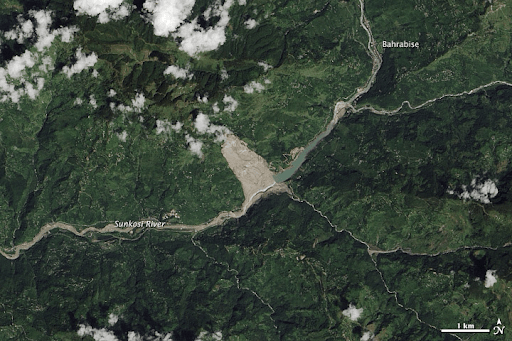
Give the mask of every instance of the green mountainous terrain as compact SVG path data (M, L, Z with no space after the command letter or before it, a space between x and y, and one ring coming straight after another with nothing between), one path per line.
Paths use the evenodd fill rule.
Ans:
M0 4L0 340L355 340L512 340L512 136L511 1L358 0L336 1L296 0L182 0L4 0ZM383 41L419 43L418 48L383 47ZM442 331L455 328L490 329L486 333ZM284 182L275 180L281 171L295 170Z

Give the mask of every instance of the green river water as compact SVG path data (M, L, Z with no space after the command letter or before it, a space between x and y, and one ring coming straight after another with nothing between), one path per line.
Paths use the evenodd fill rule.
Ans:
M316 138L309 143L304 149L304 150L299 153L295 159L291 164L291 166L287 168L278 174L274 175L274 180L278 183L286 181L292 177L294 173L298 170L305 160L309 152L314 149L321 140L331 133L336 123L332 120L328 125L325 131L316 136Z

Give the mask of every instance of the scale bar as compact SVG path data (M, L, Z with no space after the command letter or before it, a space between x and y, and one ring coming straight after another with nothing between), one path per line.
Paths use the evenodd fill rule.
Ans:
M441 329L441 332L446 333L490 333L490 329Z

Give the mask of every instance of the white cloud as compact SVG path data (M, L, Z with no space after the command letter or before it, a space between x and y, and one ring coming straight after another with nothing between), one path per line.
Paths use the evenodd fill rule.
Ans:
M489 288L493 286L497 281L496 270L487 270L486 273L485 283L484 284L486 288Z
M116 134L120 141L122 142L126 142L127 136L128 138L128 133L125 131L121 132L123 133L118 133Z
M80 98L76 98L73 104L75 105L79 105L83 104L83 100Z
M171 128L177 132L180 132L183 125L184 124L178 121L177 122L177 123L173 125L171 125Z
M179 48L191 56L195 56L197 53L215 50L219 46L225 42L225 37L223 28L219 27L219 26L205 30L199 26L195 18L191 23L187 23L180 28L179 32L175 34L175 37L179 37L183 39Z
M222 69L221 72L221 79L224 80L228 79L229 77L229 75L226 69Z
M42 58L42 63L39 67L39 71L40 70L45 73L54 69L54 62L52 58L48 56Z
M212 27L205 29L199 25L196 18L190 22L182 24L177 31L173 33L173 37L183 39L179 48L194 57L197 53L211 51L216 49L226 41L225 30L229 22L229 9L233 3L233 0L226 0L222 6L219 2L216 2L209 11L212 14L220 17L219 21Z
M202 134L206 133L210 125L209 119L208 116L202 113L200 113L196 118L194 125L198 132Z
M132 104L134 108L140 112L143 107L144 107L145 99L144 95L142 93L138 93L135 98L136 99L132 99Z
M147 0L144 4L144 8L150 15L150 19L154 27L154 34L160 36L169 36L169 34L177 29L191 13L196 0Z
M177 121L177 123L173 125L169 121L165 120L156 120L156 126L157 124L156 130L156 134L158 135L162 133L167 133L168 135L171 131L171 129L175 131L176 132L180 132L183 125L181 122Z
M118 316L112 313L110 313L108 318L108 322L110 326L112 326L118 322L119 318Z
M0 102L5 102L10 101L17 104L20 101L21 97L26 95L32 100L36 99L42 89L43 89L45 82L43 77L34 78L38 73L33 73L31 77L34 81L34 83L27 81L27 71L35 66L38 61L39 56L26 50L23 54L16 56L11 60L7 62L5 68L0 67ZM41 69L41 65L39 65L39 69Z
M162 334L155 332L155 336L159 338L152 341L173 341L172 338L172 333Z
M194 125L197 131L201 134L212 134L216 136L216 141L221 142L225 141L227 135L231 133L231 132L227 127L211 124L208 116L200 112L199 114L194 122Z
M469 200L473 200L478 201L482 203L487 204L491 203L490 199L494 198L498 194L498 190L496 185L493 180L488 179L483 182L479 181L479 179L477 183L477 178L474 178L469 186L462 185L462 192L458 193L459 192L449 188L447 191L448 194L457 195L460 199Z
M34 27L32 22L29 20L26 21L22 23L20 21L21 26L21 30L23 34L23 35L27 36L27 38L31 37L33 32ZM22 40L20 43L21 43L24 41Z
M350 320L355 321L360 317L363 311L363 308L361 308L357 309L353 304L349 304L349 307L345 310L342 311L342 314L350 319Z
M229 9L233 3L233 0L226 0L223 5L218 1L213 6L206 9L203 14L207 19L213 15L220 17L220 20L212 27L205 29L198 24L198 17L185 23L185 19L191 14L191 12L196 0L147 0L144 4L145 10L149 13L150 20L154 27L154 31L155 35L164 36L169 36L171 33L174 38L181 38L180 49L193 56L201 52L211 51L216 49L225 42L226 38L225 34L225 30L229 22Z
M211 340L212 341L221 341L222 339L222 332L218 331L219 332L209 333L211 332L202 331L196 339L195 341Z
M203 155L202 150L203 142L200 141L195 139L188 134L185 135L185 136L187 143L189 146L189 150L194 154L201 158L202 158Z
M180 79L178 78L184 79L186 78L191 79L193 76L192 72L191 74L188 69L181 68L177 66L171 65L164 70L164 75L172 74L175 78Z
M20 78L25 68L32 68L35 64L35 57L30 51L26 50L23 54L19 56L15 56L7 65L7 71L10 77L16 79Z
M119 341L119 340L112 331L110 331L105 328L100 329L96 329L88 325L80 324L77 333L80 337L90 336L96 341ZM129 331L127 334L128 341L141 341L145 340L160 341L172 341L172 333L166 333L162 334L155 331L148 335L144 337L133 331ZM215 338L212 340L221 340ZM217 335L217 333L211 335Z
M47 11L32 11L31 14L36 20L38 25L35 31L38 37L38 40L35 45L40 52L51 45L57 33L56 31L50 32L49 28L52 22L51 16L51 12Z
M35 20L36 24L30 19L26 20L21 16L18 17L18 23L20 24L11 30L4 33L4 37L11 40L15 40L22 45L25 41L25 40L33 37L35 32L37 36L37 41L35 42L35 46L40 53L46 48L49 47L57 36L61 36L61 41L68 43L72 41L74 33L78 32L78 28L74 26L61 28L51 31L49 29L52 22L51 15L51 11L46 11L42 10L38 11L30 10L27 14Z
M24 40L33 37L34 26L31 20L26 20L19 16L18 19L19 25L11 30L4 33L5 38L12 40L16 40L20 44L22 44L26 41Z
M130 106L126 106L123 104L119 104L116 109L116 106L115 108L115 103L113 107L112 105L111 108L119 110L123 113L132 112L135 110Z
M117 20L119 20L129 16L133 7L133 6L125 4L124 4L118 8L118 9L111 13L110 14L109 18L116 21Z
M256 27L258 23L257 23L255 19L248 19L244 24L247 29L252 29Z
M43 89L45 83L45 79L40 77L38 78L37 79L37 87L38 91L42 90L42 87Z
M25 87L26 94L28 95L30 99L35 100L38 94L38 92L36 88L34 88L34 87L31 83L27 83ZM44 79L43 80L44 82Z
M374 338L372 337L374 336L372 332L368 331L365 331L367 332L364 332L360 340L361 341L368 341Z
M271 84L271 81L269 79L265 79L264 82L266 84Z
M258 92L262 92L265 88L263 85L257 82L253 81L251 81L251 82L245 85L244 88L244 92L248 94L250 94L254 93L254 91Z
M73 75L81 72L86 69L95 65L98 59L97 55L93 52L88 56L82 53L81 48L78 48L75 54L77 59L76 63L70 67L66 66L63 67L63 71L69 79Z
M112 111L117 110L123 113L134 112L141 113L145 103L145 98L143 94L138 92L135 96L135 98L131 100L132 105L125 105L121 103L116 106L115 103L110 102L110 107ZM111 89L108 94L109 96L113 93L115 97L115 91Z
M246 0L240 0L238 1L239 5L244 6L242 5L246 5Z
M143 341L143 338L137 333L133 331L129 331L131 332L128 332L128 341Z
M119 20L128 16L130 13L132 6L125 3L124 4L124 0L75 0L74 4L74 8L80 16L81 15L98 16L98 23L106 23L112 20Z
M224 102L225 106L224 110L230 112L231 112L235 111L238 106L238 102L232 97L228 95L225 95L223 99L223 104Z
M49 56L42 56L36 52L26 50L20 55L16 56L11 60L7 62L4 68L0 68L0 102L5 102L10 101L17 104L23 96L27 95L32 100L36 98L44 86L44 78L37 78L34 84L27 80L26 72L37 64L39 70L46 73L49 70L53 70L54 60ZM23 43L27 39L37 36L35 46L39 52L42 52L51 45L56 36L62 35L64 40L71 40L72 36L77 30L75 27L63 28L51 31L49 29L52 22L50 11L38 11L30 10L27 15L33 19L25 19L21 16L18 17L18 25L11 30L3 34L5 38L15 40L19 43ZM33 78L38 73L32 73L29 78Z
M119 341L113 332L108 330L105 328L100 329L96 329L88 325L80 324L77 333L80 337L90 336L96 341ZM172 341L172 333L161 333L154 331L149 334L142 336L136 332L130 331L126 334L128 341L141 341L145 340L158 341ZM213 334L209 334L211 340L220 340L222 336L221 331Z
M148 340L155 341L173 341L172 338L172 333L173 332L169 333L162 334L156 331L152 333L155 335L150 338L148 338Z
M157 124L156 130L156 134L158 135L164 132L169 134L170 130L171 123L165 120L156 120L156 126Z
M114 97L117 93L114 89L110 89L108 93L107 94L108 97Z
M201 98L200 95L197 95L197 100L200 102L204 103L208 103L208 99L207 95L206 95Z
M272 66L264 62L258 62L258 65L261 66L264 70L266 72L270 69L272 69Z
M97 105L97 102L93 94L92 96L91 94L90 98L89 103L95 110L98 106Z
M3 96L1 102L6 102L9 98L13 103L17 103L19 102L22 95L22 92L19 90L15 91L10 92L8 96Z
M40 77L40 78L37 79L37 88L34 88L33 84L27 82L26 84L25 82L25 92L29 97L30 99L35 100L42 89L44 87L45 79Z
M38 51L34 49L25 51L20 55L16 56L11 60L6 62L3 68L0 67L0 102L10 101L17 104L24 95L31 99L35 99L43 88L45 84L44 78L38 76L40 72L46 73L54 69L54 58L50 55L45 55L48 47L52 44L56 37L60 37L62 42L68 43L72 41L74 35L79 29L75 27L65 27L54 30L50 30L52 19L52 11L34 11L32 10L27 13L28 19L18 16L18 25L11 30L3 34L8 39L15 39L20 42L30 38L36 37L35 46ZM83 54L79 48L76 53L78 61L75 65L63 67L63 72L69 77L93 65L97 62L97 57L94 53L88 56ZM38 71L29 73L33 69L35 65ZM97 76L97 70L92 74ZM94 105L94 100L92 100L90 105Z
M209 20L211 17L213 7L212 9L212 7L208 7L203 13L204 18L207 20Z
M218 106L218 103L216 102L212 105L212 109L214 113L218 113L220 110Z
M73 39L74 32L75 33L79 31L79 30L77 27L73 26L71 27L66 27L58 29L58 32L61 36L61 41L66 43L70 43Z
M77 332L80 337L89 336L90 336L96 341L119 341L113 332L106 330L105 328L99 329L92 328L91 326L81 324L80 323L78 332Z

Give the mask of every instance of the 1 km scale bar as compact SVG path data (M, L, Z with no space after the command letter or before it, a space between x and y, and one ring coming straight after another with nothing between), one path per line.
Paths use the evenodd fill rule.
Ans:
M475 324L465 323L458 323L457 325L458 329L441 329L442 334L443 333L491 333L491 329L477 329L475 328ZM505 327L502 323L500 318L499 317L496 324L497 325L492 328L493 332L493 335L503 335Z
M441 332L446 333L490 333L490 329L441 329Z

